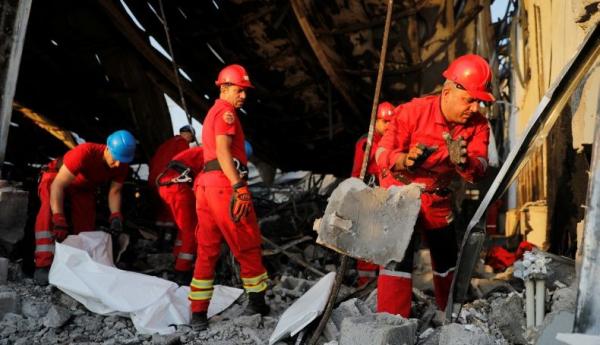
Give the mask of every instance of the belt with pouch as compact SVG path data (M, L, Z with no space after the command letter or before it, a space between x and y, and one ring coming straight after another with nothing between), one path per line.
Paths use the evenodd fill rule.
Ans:
M248 176L248 167L240 162L237 158L233 158L234 166L237 171L238 171L240 178L247 180ZM220 164L217 159L215 159L205 163L204 170L204 172L217 171L222 171Z

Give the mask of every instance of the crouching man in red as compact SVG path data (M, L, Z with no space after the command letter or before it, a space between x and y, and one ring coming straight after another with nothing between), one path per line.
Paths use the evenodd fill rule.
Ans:
M47 285L49 268L53 260L54 250L54 241L60 242L66 238L69 233L69 227L64 212L64 199L69 197L70 205L72 231L76 234L83 231L95 231L95 196L96 188L102 183L111 181L108 196L108 204L111 214L109 220L111 232L122 232L121 197L121 189L128 172L128 164L134 159L136 142L132 134L125 130L120 130L111 134L107 139L107 144L85 143L77 146L69 151L62 157L51 162L45 167L39 183L38 189L41 205L35 222L35 238L36 244L34 281L40 285Z
M175 281L180 285L188 285L192 278L192 269L196 255L196 246L195 231L198 223L195 206L196 202L192 186L195 178L204 168L203 147L193 147L176 154L163 171L157 177L155 181L159 194L164 203L168 206L170 213L176 224L178 232L173 251L175 258Z
M377 311L409 317L411 308L413 255L415 238L421 230L430 248L433 270L433 282L436 302L440 310L445 310L457 258L457 246L451 204L451 192L447 186L456 176L470 182L483 175L487 167L489 128L486 118L479 113L479 102L495 100L488 89L492 75L490 67L484 59L476 55L466 55L456 59L442 75L446 78L441 94L415 99L396 108L395 118L380 142L375 156L382 172L382 187L419 183L425 185L421 198L421 208L415 232L402 262L393 262L381 268L378 281L378 296Z
M197 258L189 296L193 313L192 324L195 329L207 328L207 310L212 296L216 262L220 253L220 243L224 239L240 265L242 282L249 298L249 302L246 312L250 314L258 313L265 315L270 311L265 301L265 293L268 277L262 262L261 243L261 235L252 203L251 195L245 180L247 176L247 157L245 152L244 133L236 110L243 106L246 96L246 89L253 87L244 68L239 65L228 65L219 74L216 83L220 90L220 96L208 113L203 124L202 137L205 167L196 184L196 206L199 223L196 234L198 246Z
M393 117L394 111L394 106L388 102L383 102L378 105L372 145L370 152L365 178L366 183L371 187L380 186L379 176L380 172L379 168L375 160L375 154L380 140L387 129ZM358 279L357 283L359 287L366 285L370 281L376 278L379 267L378 265L362 260L357 260ZM354 160L351 177L360 177L360 173L365 153L367 141L367 133L356 142Z

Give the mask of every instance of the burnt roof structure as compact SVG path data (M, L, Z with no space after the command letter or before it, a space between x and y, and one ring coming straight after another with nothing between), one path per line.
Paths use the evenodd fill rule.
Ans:
M178 80L190 114L201 122L218 94L214 81L219 70L226 64L239 63L246 66L256 89L252 90L240 116L247 136L259 158L283 170L303 169L345 175L349 173L355 140L367 131L373 99L387 2L383 0L327 1L305 0L218 0L206 1L168 0L62 0L33 2L29 20L15 98L16 102L42 115L60 127L74 132L89 141L101 142L113 130L123 128L131 130L141 142L137 162L145 162L159 144L173 134L165 94L180 104ZM435 90L442 81L441 73L454 56L476 51L477 23L486 11L474 0L397 0L394 6L381 98L396 104ZM63 144L15 111L12 120L19 127L11 127L6 159L14 164L43 163L67 150ZM176 76L169 52L169 42L180 74ZM152 46L153 41L164 47L164 54Z

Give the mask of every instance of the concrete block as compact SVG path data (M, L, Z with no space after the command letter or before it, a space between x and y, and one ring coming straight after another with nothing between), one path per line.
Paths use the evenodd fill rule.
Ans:
M551 310L552 312L567 311L574 312L575 310L577 298L577 290L574 286L555 290L552 296L552 303Z
M362 316L363 314L357 305L358 298L354 298L340 304L337 308L333 310L331 318L337 328L340 329L342 325L343 320L348 317L353 317Z
M4 285L7 283L8 277L9 260L8 258L0 257L0 285Z
M46 315L51 305L45 302L28 299L25 299L22 304L22 308L21 309L22 313L25 317L37 319L41 318Z
M28 192L20 190L9 186L4 187L0 187L0 242L10 245L14 245L24 237L24 229L26 224L27 218Z
M561 311L557 313L551 313L547 315L542 326L538 332L538 337L535 343L537 345L563 345L563 342L556 339L557 333L569 333L573 331L574 315L572 312L565 311Z
M282 296L291 296L295 298L299 298L315 284L316 282L290 276L282 276L281 283L272 288L274 294Z
M365 316L345 318L342 323L341 333L339 345L362 345L366 344L379 345L413 345L416 341L417 319L405 319L399 316L383 313L380 314L373 314Z
M18 306L19 308L19 297L15 291L2 291L0 294L0 319L2 319L6 314L11 313L19 313Z
M523 300L516 294L512 294L507 297L508 298L492 300L491 307L490 320L498 327L505 338L510 342L514 344L526 344L527 342L524 336L525 329L524 327L526 323L525 320L523 306Z
M334 191L330 197L324 216L315 222L314 228L318 233L317 243L355 258L360 258L380 265L384 265L391 261L401 261L404 257L405 252L413 232L420 207L420 186L415 184L400 187L395 186L388 189L367 187L360 179L351 178L342 182Z
M72 316L70 312L66 309L60 306L52 305L48 311L42 322L44 326L52 328L58 328L64 325Z
M439 337L439 344L466 345L494 345L495 343L493 339L481 329L472 325L468 328L463 325L454 323L441 327L441 331Z

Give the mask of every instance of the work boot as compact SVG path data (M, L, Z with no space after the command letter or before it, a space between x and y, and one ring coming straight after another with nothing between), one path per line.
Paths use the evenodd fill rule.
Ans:
M175 274L173 280L176 283L181 286L189 286L191 282L193 274L193 271L181 271L175 270Z
M48 279L49 273L49 267L39 267L35 269L33 278L35 283L40 286L47 286L49 283L49 277Z
M207 313L205 312L195 312L192 314L192 318L191 325L193 330L198 331L206 330L208 328L208 324Z
M270 311L270 307L266 304L265 297L265 291L255 293L251 293L253 292L248 293L249 302L246 308L243 313L245 315L249 315L260 314L263 316L267 315Z

